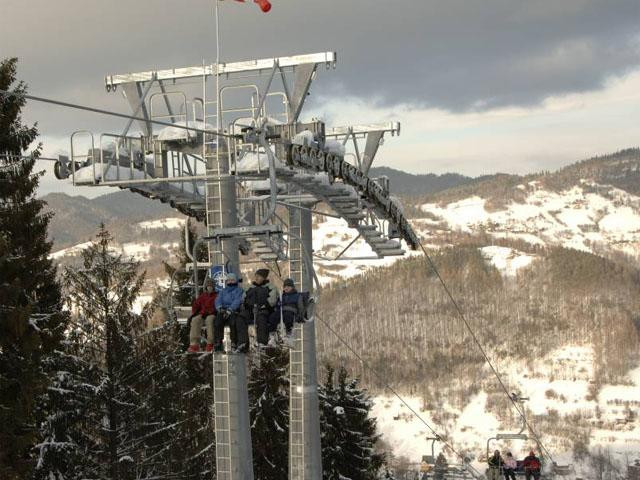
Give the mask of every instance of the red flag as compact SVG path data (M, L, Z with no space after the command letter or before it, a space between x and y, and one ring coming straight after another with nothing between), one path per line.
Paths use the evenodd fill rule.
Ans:
M261 10L265 13L269 12L271 9L271 3L267 0L253 0L254 3L258 4ZM244 3L247 0L235 0L235 1Z

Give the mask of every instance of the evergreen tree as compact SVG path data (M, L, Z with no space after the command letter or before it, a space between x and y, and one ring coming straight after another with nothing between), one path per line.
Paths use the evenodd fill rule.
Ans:
M84 252L82 268L66 270L65 277L70 309L75 313L65 348L58 358L59 372L51 389L52 413L42 427L47 439L42 445L37 479L52 480L94 478L98 479L171 478L202 480L211 478L215 457L211 390L211 370L200 362L184 357L179 340L179 326L173 321L152 330L144 330L157 305L148 305L140 316L130 312L144 277L137 275L138 264L111 253L109 234L102 228L97 242Z
M349 379L346 369L342 368L338 371L337 386L333 384L334 371L329 368L321 399L321 421L323 448L323 460L324 478L328 480L348 479L353 480L367 480L377 478L385 462L384 456L374 450L380 436L376 433L376 420L369 415L373 404L367 392L359 387L358 379Z
M142 439L147 435L150 427L140 420L141 395L139 389L139 378L146 373L141 368L135 340L142 332L144 326L141 317L131 312L144 280L144 275L137 275L138 264L110 251L111 236L102 226L95 242L83 252L83 268L65 270L64 275L70 310L76 313L74 340L83 360L91 366L88 370L94 374L84 380L94 388L93 408L85 414L85 420L79 427L84 434L96 439L95 462L96 477L121 480L139 477L139 469L146 467Z
M95 426L90 423L97 417L91 413L98 409L96 384L99 385L100 371L94 362L83 359L82 344L76 337L81 333L79 328L72 326L68 335L68 340L60 351L50 359L52 366L51 370L56 372L49 389L45 406L46 416L40 427L42 439L41 443L37 446L38 460L34 476L35 480L69 480L89 478L98 478L99 462L99 444L95 436Z
M193 300L192 285L189 285L191 274L184 269L185 265L192 263L187 252L191 253L198 237L189 219L187 219L187 228L189 232L189 245L186 245L184 235L181 239L180 248L177 254L178 266L174 266L164 261L164 267L165 271L170 279L173 275L174 281L173 300L175 305L181 305L186 306L191 304ZM199 261L206 261L206 248L200 251Z
M394 474L389 468L385 466L385 468L381 470L379 477L380 480L395 480L395 478Z
M340 477L342 457L342 446L340 440L340 434L343 412L337 404L337 392L334 385L334 370L331 366L327 366L326 378L324 384L320 386L319 391L321 434L323 473L323 480L338 480Z
M141 422L150 427L144 442L144 454L147 464L147 476L154 478L176 478L194 480L209 480L214 469L215 449L212 405L211 370L208 361L203 365L198 361L184 356L180 341L180 330L177 323L170 322L143 335L139 343L141 361L145 374L140 381L140 390L145 398L142 407Z
M209 361L202 362L198 360L187 357L184 372L185 376L183 380L180 405L183 410L179 431L176 435L174 448L183 449L185 458L183 476L178 478L192 480L209 480L215 472L215 446L212 375L212 367Z
M61 313L59 285L56 281L56 268L48 258L52 244L46 240L50 215L42 212L44 202L35 198L40 175L32 172L40 151L39 145L28 156L24 155L37 137L37 127L22 124L20 113L25 103L26 86L21 82L16 83L17 58L0 61L0 90L11 91L11 95L0 95L0 233L0 340L0 478L9 480L28 478L36 462L33 449L38 440L39 407L49 383L45 360L60 346L67 317Z
M254 472L256 480L267 480L288 477L289 413L289 350L280 345L273 348L268 348L263 355L250 357L251 365L249 383L249 396L254 464Z

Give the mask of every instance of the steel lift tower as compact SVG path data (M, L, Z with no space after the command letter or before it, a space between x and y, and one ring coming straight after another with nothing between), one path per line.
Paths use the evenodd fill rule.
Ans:
M70 157L60 156L54 168L58 179L71 179L75 185L122 187L160 201L205 224L207 235L200 240L208 246L208 262L197 262L197 244L187 269L192 271L196 294L204 278L203 272L222 282L226 272L240 273L252 264L261 263L278 272L281 264L288 265L287 274L305 291L313 293L318 284L313 268L312 216L318 203L331 210L359 234L356 238L370 246L370 259L404 255L406 248L416 249L419 243L399 204L390 197L387 178L369 178L369 170L385 135L399 135L401 126L396 122L328 128L321 120L299 121L313 79L320 70L336 68L335 52L309 54L114 75L105 77L106 92L122 92L134 113L120 133L96 135L83 129L72 134ZM322 472L316 361L316 320L312 312L305 323L295 324L290 359L289 479L296 480L321 480ZM217 479L222 480L252 480L253 471L245 354L214 353L212 363L214 388ZM175 307L177 321L183 320L182 309Z

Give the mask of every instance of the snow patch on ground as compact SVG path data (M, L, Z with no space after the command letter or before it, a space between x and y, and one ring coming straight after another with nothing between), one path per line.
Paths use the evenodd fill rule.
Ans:
M426 439L430 432L426 426L417 418L412 413L397 397L379 396L374 398L374 403L371 415L377 419L377 426L382 435L384 441L388 443L395 455L408 457L412 461L418 461L422 455L430 454L430 443ZM430 424L434 423L429 413L422 410L422 400L417 397L403 397L406 402L423 417L426 422Z
M114 242L109 250L115 254L121 254L128 257L133 257L134 260L141 261L145 261L151 259L151 248L158 245L151 242L130 242L120 245ZM86 242L51 253L48 257L55 260L59 260L65 257L71 257L80 255L82 251L92 245L92 242ZM166 242L158 246L170 252L179 248L179 242Z
M171 217L157 220L140 222L138 225L143 229L179 229L183 227L185 222L184 218Z
M63 249L59 250L50 254L49 257L51 259L59 259L63 257L74 256L80 255L82 251L91 246L92 242L85 242Z
M389 266L398 260L418 253L410 250L402 241L405 256L392 256L392 257L336 261L328 260L337 257L350 242L357 237L358 233L355 229L350 228L345 220L325 216L325 220L314 226L313 247L315 256L314 261L320 283L324 285L334 280L350 278L364 273L369 269L377 267ZM350 257L375 257L375 253L365 241L360 238L340 257L346 259Z
M485 200L477 196L472 197L449 204L442 208L436 204L424 204L420 207L422 211L435 215L450 224L454 229L467 232L471 232L473 226L483 223L489 219L490 215L485 208Z
M153 297L151 294L142 294L137 297L132 307L133 312L137 314L140 314L146 304L152 301Z
M146 242L140 243L134 242L129 243L121 244L121 252L125 255L133 258L138 261L143 261L147 260L150 256L150 251L153 244Z
M488 246L480 248L481 254L486 261L498 269L504 276L515 276L518 270L531 264L531 263L537 256L527 254L511 248L498 246Z
M431 455L431 441L426 437L433 437L433 432L397 398L383 395L374 398L372 414L377 420L378 429L384 441L389 444L394 455L407 457L410 461L418 463L423 455ZM448 432L447 439L459 451L467 452L473 460L472 465L480 471L484 471L484 466L479 459L483 458L488 434L493 434L499 427L499 421L490 413L486 412L487 395L483 391L469 399L469 403L461 410L445 405L441 406L446 412L452 413L454 419L449 421L446 426ZM424 421L441 433L445 430L433 418L433 412L424 409L422 400L417 397L403 396L404 400L417 412ZM444 447L442 443L436 442L434 449L436 457ZM455 463L458 459L445 452L446 456Z
M516 238L535 244L548 243L586 251L593 251L594 245L599 244L636 256L640 255L640 198L618 189L583 182L582 185L560 192L554 192L542 189L537 184L532 186L523 202L512 202L496 211L489 211L483 198L475 196L445 205L431 203L420 205L421 210L431 216L426 225L424 219L414 223L418 229L429 230L429 224L447 226L451 230L471 233L482 231L500 238Z
M591 345L566 345L533 362L511 362L501 365L498 357L493 359L508 389L529 398L525 405L529 416L557 414L561 418L574 415L586 420L591 428L590 449L596 449L600 446L610 449L613 457L623 466L626 461L625 455L635 458L640 447L640 423L637 419L640 408L640 367L631 371L621 385L604 385L594 398L593 393L595 351ZM444 403L438 407L448 413L446 423L440 424L434 420L435 412L424 410L422 399L410 396L403 397L420 416L440 433L447 432L449 442L473 459L472 465L481 472L485 471L484 459L487 439L499 432L513 432L515 427L502 425L492 413L487 411L487 394L482 390L476 395L472 396L461 410ZM412 462L419 462L422 455L430 454L430 443L425 439L431 432L398 398L381 395L374 398L373 416L377 418L378 429L396 456L405 456ZM551 432L540 432L546 446L559 464L574 464L571 451ZM517 440L510 443L494 443L495 448L510 448L519 459L532 446L530 441ZM574 465L583 478L591 478L586 466ZM435 454L439 453L441 447L436 443ZM635 415L630 421L629 412ZM456 460L447 454L450 460Z

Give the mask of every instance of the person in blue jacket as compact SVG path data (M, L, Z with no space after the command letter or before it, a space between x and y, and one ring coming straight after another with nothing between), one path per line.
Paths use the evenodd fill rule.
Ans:
M270 323L271 331L275 331L282 318L287 335L290 337L294 322L303 322L306 308L303 294L296 290L294 281L290 278L283 281L283 291L282 295L278 300L276 307L270 316Z
M244 353L248 350L249 342L247 324L242 315L239 314L243 304L244 294L242 287L238 285L238 277L233 273L227 273L226 280L226 285L217 296L215 304L217 312L214 324L214 351L219 352L223 351L224 326L229 326L231 335L231 351Z

